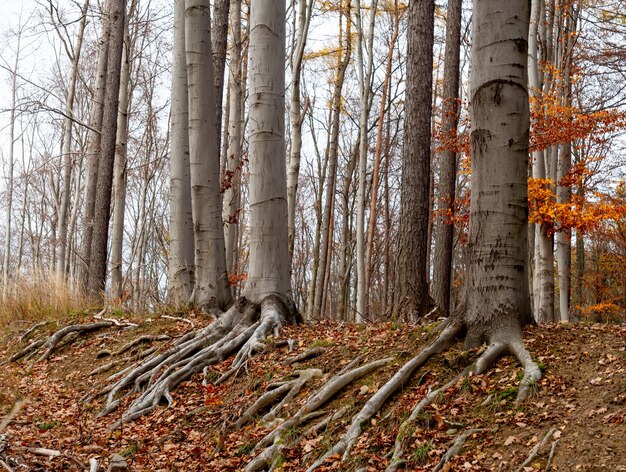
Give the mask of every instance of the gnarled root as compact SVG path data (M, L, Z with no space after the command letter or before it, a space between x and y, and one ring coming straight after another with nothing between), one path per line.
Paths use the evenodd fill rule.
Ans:
M550 428L544 436L541 441L536 444L531 450L527 458L516 470L516 472L520 472L533 461L540 451L544 446L550 439L555 432L555 428ZM553 444L551 452L553 455L553 450L556 446ZM548 465L545 470L549 470Z
M409 381L411 376L415 370L427 362L431 357L452 345L462 326L458 323L450 322L436 339L427 347L401 367L387 383L376 392L366 403L354 418L345 435L330 449L309 467L308 471L311 472L321 465L329 456L336 454L343 454L343 460L347 459L353 446L361 434L363 427L383 406L387 399L403 385Z
M358 379L391 362L394 358L387 358L374 361L360 367L352 368L361 358L356 358L343 369L320 387L317 391L310 396L300 410L290 418L284 421L257 443L253 451L258 453L246 467L246 472L255 471L271 463L276 456L286 445L281 439L283 433L308 421L314 416L319 416L318 409L332 398L341 390ZM346 413L348 409L340 409L309 429L302 437L307 436L326 426L329 422L334 421Z
M267 387L268 391L252 404L241 416L235 423L235 428L240 428L246 424L264 409L280 400L280 402L276 405L262 418L262 422L266 424L274 420L285 405L292 401L308 381L312 379L321 377L323 374L320 369L309 369L305 370L298 370L289 375L296 378L272 384Z
M447 383L441 387L428 393L413 409L410 415L401 425L397 435L391 460L385 472L394 472L398 467L404 463L402 459L406 439L412 435L414 430L413 426L420 413L424 410L424 408L437 399L443 393L453 386L463 377L473 373L480 374L490 367L506 349L506 345L499 343L494 343L487 348L483 354L481 354L475 363L469 366L461 373L457 375Z
M337 443L314 462L306 471L311 472L320 466L330 455L341 454L344 461L349 458L351 450L361 434L364 426L380 411L384 404L401 386L409 381L414 371L425 363L434 355L446 349L452 345L456 337L465 326L461 319L452 318L433 342L398 370L391 379L372 396L353 419L346 433ZM526 399L531 388L541 378L541 372L525 348L522 339L512 335L512 339L504 342L495 342L480 356L475 365L471 366L448 383L439 389L428 394L415 408L410 418L400 428L393 455L388 470L395 470L401 462L402 444L410 432L410 426L422 409L436 398L439 393L446 390L456 383L462 375L470 371L481 373L490 366L502 355L506 352L510 352L517 358L524 368L524 376L520 385L517 402L521 402Z
M108 394L103 408L97 416L103 416L113 411L119 406L121 394L133 385L133 391L138 391L145 386L145 390L133 401L118 421L111 426L111 430L120 425L122 421L131 421L153 410L164 398L170 405L173 401L170 392L181 383L210 365L220 362L236 353L231 369L217 382L222 381L239 370L253 354L266 348L263 342L271 333L277 334L284 323L294 321L295 311L288 300L277 294L272 294L265 297L260 304L253 303L243 297L225 313L208 326L199 331L190 333L177 341L171 348L160 354L156 354L121 376L117 381L101 390L99 394Z

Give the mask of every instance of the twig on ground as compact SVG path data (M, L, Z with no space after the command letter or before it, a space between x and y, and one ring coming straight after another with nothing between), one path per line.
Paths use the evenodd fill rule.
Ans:
M16 416L27 401L27 399L21 399L16 402L9 413L0 423L0 434L8 426L12 419Z
M176 317L168 315L161 315L161 318L177 321L188 323L191 327L193 329L195 329L195 325L193 321L185 318L180 317Z
M549 472L550 468L559 440L560 439L555 439L557 440L553 441L548 459L545 470Z
M467 438L474 434L485 430L483 429L471 429L464 432L457 437L452 445L444 455L438 464L433 468L432 472L439 472L444 466L448 462L456 455L460 452Z
M324 353L329 349L322 347L315 347L304 352L296 356L286 358L284 362L287 365L289 365L316 357L318 357Z
M51 322L49 320L45 320L37 323L30 328L21 335L18 340L20 342L24 341L25 339L37 329Z
M543 446L547 443L554 433L556 431L555 428L550 428L541 441L534 446L531 450L527 458L516 470L516 472L520 472L528 465L532 462L539 452Z

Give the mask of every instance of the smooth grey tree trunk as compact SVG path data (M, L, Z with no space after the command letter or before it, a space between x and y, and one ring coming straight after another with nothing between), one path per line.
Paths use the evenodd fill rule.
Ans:
M107 256L113 172L116 145L121 65L124 35L126 0L109 0L109 13L110 37L107 64L106 90L104 96L104 104L102 125L101 148L98 165L98 181L97 185L94 211L93 230L90 255L90 266L88 288L89 295L94 298L101 298L105 288L107 267Z
M224 78L227 52L227 46L229 15L231 0L216 0L214 3L213 16L213 22L211 28L211 43L213 63L216 104L215 110L216 114L215 122L218 153L221 153L222 123Z
M401 214L396 272L394 310L394 319L415 320L426 314L428 303L428 281L427 266L430 183L432 75L433 46L434 36L434 0L416 0L409 5L407 68L407 86L405 108L401 202Z
M470 99L471 105L472 188L470 209L469 264L467 279L467 307L464 317L467 328L466 344L471 347L484 342L510 342L521 339L521 325L531 320L527 278L527 178L529 127L529 112L527 82L527 66L529 11L528 2L503 2L495 0L474 0L472 65Z
M241 23L241 0L234 0L231 11L231 38L230 57L228 123L228 139L225 164L226 172L225 179L229 184L225 190L223 199L225 228L226 265L229 273L234 274L238 271L237 264L239 221L239 217L241 206L241 187L243 119L242 54Z
M170 254L168 262L168 298L170 303L176 306L190 303L193 288L194 270L194 240L191 195L191 188L189 154L187 75L185 49L185 0L174 0L174 38L171 99L171 132L170 155Z
M256 303L265 297L274 293L291 298L291 291L289 271L287 191L286 184L285 115L285 89L284 66L285 36L285 3L277 0L256 0L251 4L250 15L249 61L249 169L250 173L249 192L250 207L249 220L250 233L249 238L250 253L248 278L243 295Z
M434 250L432 296L436 304L444 313L449 314L451 305L451 290L453 259L454 223L446 220L454 216L454 204L456 195L457 159L457 153L449 147L440 153L440 173L438 198L439 202L439 208L443 214L442 220L436 225ZM441 127L442 134L446 140L456 139L459 114L459 92L460 48L462 16L462 0L449 0L446 19L446 36L444 66Z
M191 180L192 209L194 224L195 256L195 282L193 296L193 303L205 310L223 310L229 306L232 300L227 277L224 235L222 221L222 203L220 181L220 164L215 122L215 88L206 84L214 84L211 40L210 2L206 0L185 0L185 42L188 88L189 118L189 141Z

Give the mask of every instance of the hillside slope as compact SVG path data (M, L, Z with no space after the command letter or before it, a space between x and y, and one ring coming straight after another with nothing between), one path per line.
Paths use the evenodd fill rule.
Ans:
M174 403L113 431L107 429L119 416L119 411L95 420L102 398L83 404L80 399L104 386L108 376L132 363L149 348L163 349L194 326L204 325L209 321L196 314L187 321L157 318L134 320L140 326L100 330L81 336L54 352L48 361L36 362L32 359L11 363L0 368L0 415L5 416L18 399L27 400L4 432L8 449L0 453L15 470L82 470L93 457L104 467L114 452L126 457L132 471L211 471L242 470L256 454L253 446L271 430L260 419L273 405L253 414L250 421L235 430L234 423L272 385L298 370L315 373L299 392L276 416L283 419L293 415L317 387L360 355L359 364L391 356L393 361L341 389L311 421L292 427L283 433L280 454L274 457L274 470L303 471L345 431L346 425L371 394L381 387L397 368L417 352L432 336L432 326L408 326L391 324L345 325L326 323L284 328L279 339L268 341L266 350L249 361L244 372L216 388L210 383L229 367L229 359L205 373L206 387L199 374L173 392ZM552 452L550 470L626 471L626 327L594 324L562 324L528 328L524 338L534 358L541 363L544 374L531 398L519 407L514 404L521 370L513 358L505 357L484 374L462 379L416 417L416 429L405 441L404 468L411 470L432 470L461 433L475 428L480 430L469 436L462 450L441 470L517 470L532 450L550 432L537 454L522 470L545 470ZM421 368L402 392L392 397L378 416L367 427L348 461L331 456L319 470L385 470L401 423L428 391L446 383L476 356L476 352L464 353L460 344ZM14 331L0 351L1 360L57 327L51 322L20 342ZM115 351L140 335L168 335L171 339L147 340L116 356ZM30 453L28 448L41 447L61 451L63 455L50 459ZM309 428L337 410L345 413L307 435ZM289 363L285 360L309 351L317 355L303 362ZM96 368L121 359L114 369L90 375Z

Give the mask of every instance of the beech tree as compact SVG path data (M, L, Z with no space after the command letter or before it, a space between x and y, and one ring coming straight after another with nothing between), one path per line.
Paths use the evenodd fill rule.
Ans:
M185 0L174 0L174 36L171 99L170 193L170 255L168 261L168 291L170 303L177 305L190 303L193 286L194 264L194 245L189 156L187 76L185 53Z
M467 371L483 372L505 351L515 355L525 368L518 394L518 401L525 399L531 386L542 376L523 344L521 326L531 320L527 280L527 171L530 122L527 83L527 63L529 12L528 2L485 0L474 0L471 92L472 199L470 212L469 271L466 281L467 303L445 323L442 331L432 343L405 364L371 397L354 417L345 435L310 467L309 471L316 469L331 455L340 454L345 462L365 427L390 396L406 383L414 371L428 361L431 356L449 347L460 333L465 331L465 343L468 348L489 342L489 347ZM410 422L416 420L412 415L401 425L388 471L396 470L401 463L405 435L410 434ZM460 374L447 384L428 395L419 405L427 404L460 379Z
M195 278L192 299L194 304L204 309L225 309L231 304L231 296L227 277L224 235L222 221L222 208L219 153L215 120L215 109L216 105L215 88L205 84L214 84L211 39L210 2L206 0L185 0L185 43L188 91L189 149L191 191L195 246Z
M217 380L218 385L238 371L251 355L262 348L262 342L266 337L280 329L282 325L299 321L300 317L292 301L289 271L285 139L284 56L275 52L285 50L285 3L277 0L257 0L251 4L250 17L249 67L250 71L249 97L250 103L249 119L250 201L249 272L243 294L230 309L205 328L187 335L168 351L150 356L137 367L100 392L108 394L101 416L116 410L120 401L118 394L137 381L141 384L148 380L146 388L131 404L116 424L142 416L157 407L162 398L171 401L170 390L195 373L236 353L231 368ZM208 4L197 0L186 0L186 25L187 51L199 51L202 43L208 41ZM194 71L188 72L189 83L198 88L189 91L190 97L199 97L203 85L211 95L214 91L211 80L200 81ZM211 63L203 58L188 57L188 66L196 67L202 59L210 72ZM209 109L203 121L208 122L214 115L213 110ZM190 98L190 116L196 103ZM190 146L193 150L193 135L190 129ZM213 133L216 127L210 126L205 132Z

